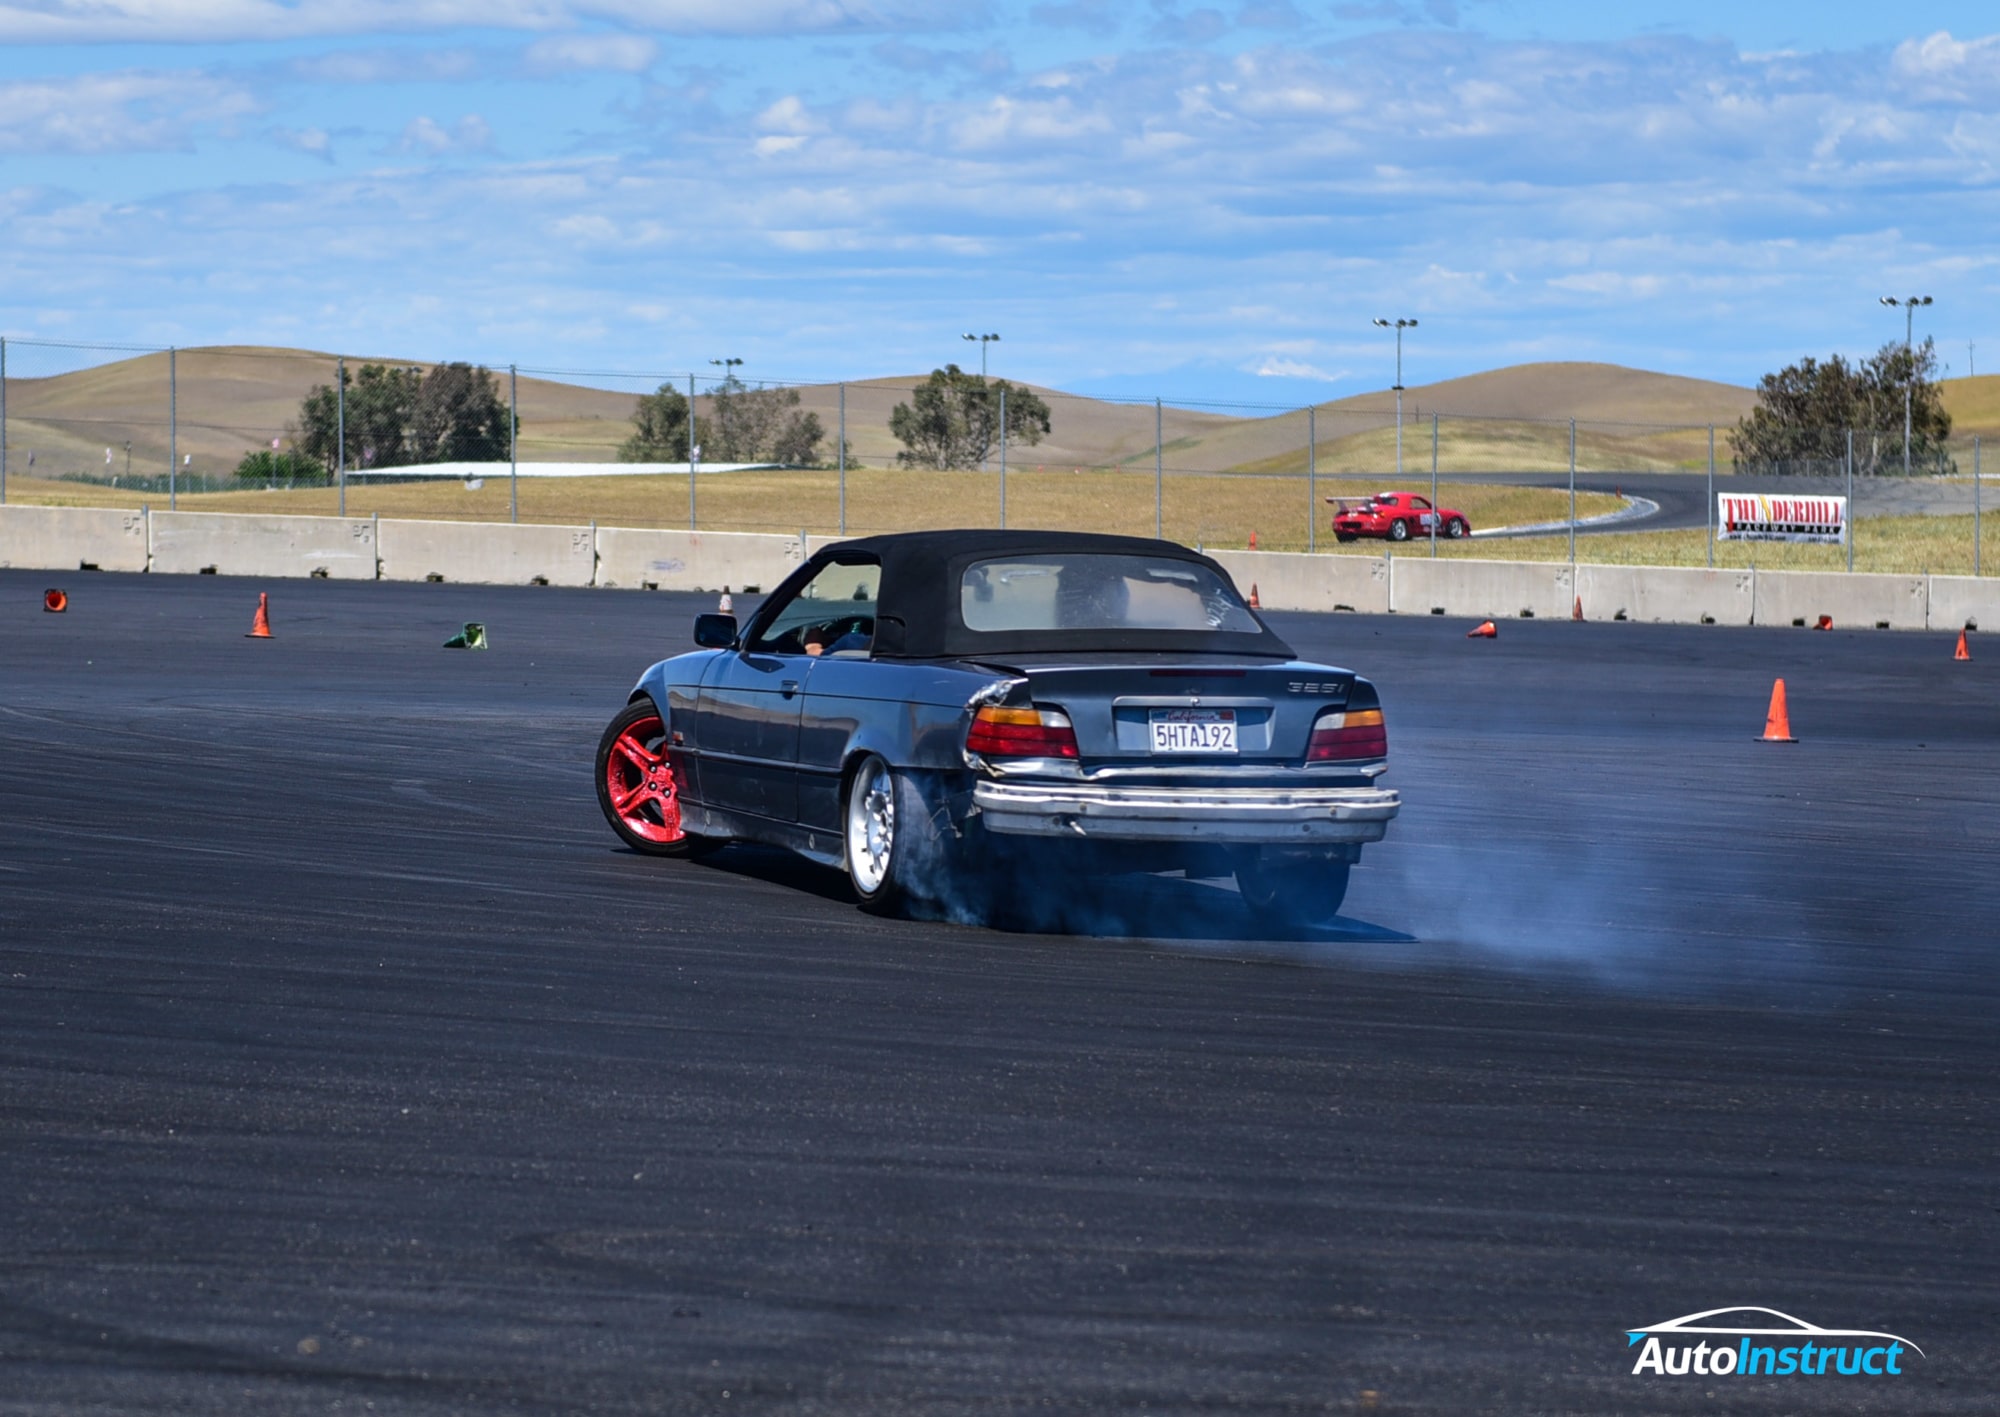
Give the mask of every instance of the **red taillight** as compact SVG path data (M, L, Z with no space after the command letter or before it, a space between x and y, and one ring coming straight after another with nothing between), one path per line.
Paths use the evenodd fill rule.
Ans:
M1323 714L1314 725L1306 757L1307 762L1362 760L1384 758L1387 754L1386 726L1380 708Z
M1067 716L1059 711L987 705L977 709L966 742L966 751L988 757L1078 758L1078 749L1072 725Z

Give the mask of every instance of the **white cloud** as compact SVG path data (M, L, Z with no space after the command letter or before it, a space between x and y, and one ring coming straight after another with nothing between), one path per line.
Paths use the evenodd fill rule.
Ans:
M1251 370L1258 378L1285 378L1308 379L1329 383L1337 382L1349 376L1347 371L1330 372L1310 363L1290 357L1271 356L1254 365Z
M492 131L489 124L478 114L467 114L448 130L429 117L421 115L409 122L403 130L400 145L404 150L426 152L439 155L455 152L481 152L491 147Z
M652 65L659 52L657 41L645 36L608 33L548 37L538 40L528 47L525 58L530 70L549 73L601 71L635 73L643 71Z
M328 35L427 32L460 29L558 30L580 23L608 21L647 31L686 34L749 35L960 27L982 22L983 5L943 12L921 0L295 0L0 0L0 42L31 43L276 40Z
M424 48L420 50L396 49L348 50L303 57L290 62L289 72L306 81L342 85L406 82L464 81L476 77L480 71L480 57L468 49Z
M1897 46L1891 58L1891 73L1900 89L1915 102L1958 103L2000 97L2000 35L1961 41L1944 30L1920 40L1908 40Z
M258 106L251 93L235 83L196 73L115 72L74 77L0 84L0 151L15 153L106 153L170 149L190 147L197 132L255 112Z

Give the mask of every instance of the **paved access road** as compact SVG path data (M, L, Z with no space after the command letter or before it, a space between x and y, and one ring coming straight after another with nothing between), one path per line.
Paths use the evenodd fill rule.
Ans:
M1705 472L1579 472L1574 483L1579 491L1627 494L1652 501L1660 510L1638 521L1577 527L1579 535L1701 528L1711 525L1709 482ZM1855 516L1972 515L1976 505L1987 514L2000 510L2000 492L1987 477L1982 502L1971 477L1857 477L1852 484ZM1845 477L1739 476L1726 471L1726 466L1713 485L1716 492L1784 494L1791 496L1845 496L1849 489ZM1450 506L1449 487L1457 482L1564 488L1570 484L1567 472L1517 472L1509 473L1453 473L1439 485L1439 501ZM1428 494L1428 469L1406 477L1404 485Z
M1183 881L1093 890L1066 936L864 918L833 876L754 850L687 864L626 855L598 820L587 771L596 734L646 659L686 645L691 596L0 573L0 1413L1196 1412L1982 1412L2000 1387L1996 882L2000 882L2000 647L1954 665L1944 636L1511 622L1489 643L1442 619L1272 617L1303 650L1355 665L1382 683L1406 814L1357 873L1347 930L1316 939L1257 940L1230 892ZM1822 1325L1904 1333L1929 1351L1902 1379L1634 1379L1623 1330L1726 1304L1766 1304ZM1756 745L1773 675L1787 676L1798 746ZM244 640L258 588L272 589L275 641ZM436 647L471 618L490 625L490 653ZM71 590L68 615L39 612L45 584Z

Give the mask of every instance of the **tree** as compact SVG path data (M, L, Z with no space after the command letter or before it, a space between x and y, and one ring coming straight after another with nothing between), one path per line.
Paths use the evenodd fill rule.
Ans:
M1845 462L1848 431L1853 430L1857 473L1878 474L1902 471L1905 392L1910 393L1910 467L1932 473L1954 468L1944 446L1952 421L1942 406L1934 341L1927 339L1923 345L1909 350L1900 341L1886 344L1864 363L1851 365L1838 353L1824 362L1809 357L1759 381L1757 406L1729 435L1737 471L1782 473L1830 469Z
M509 456L511 439L510 412L498 395L495 379L489 369L460 362L436 365L421 379L410 415L408 437L410 461L418 463L502 461Z
M631 420L635 430L619 449L618 460L622 462L685 462L689 460L688 399L670 384L663 383L654 394L641 396Z
M347 400L347 442L349 461L362 468L406 465L417 460L408 454L406 432L421 373L413 369L375 364L362 365Z
M415 368L364 363L355 374L346 372L345 445L350 466L376 468L451 461L500 461L508 457L511 412L498 396L496 380L490 370L462 362L434 365L427 374ZM329 472L337 466L340 441L340 400L332 386L319 385L306 394L293 435L296 448Z
M1025 388L968 374L954 364L936 370L914 391L911 403L897 405L891 415L890 430L905 448L898 456L900 464L941 469L977 467L985 461L999 435L1001 395L1005 394L1007 437L1012 441L1033 445L1051 430L1050 412L1045 402Z
M713 391L710 432L704 445L705 455L715 462L808 464L816 460L818 443L825 437L823 427L816 413L796 411L801 397L795 389L771 387L751 389L732 374Z
M246 454L234 470L239 481L251 482L323 485L329 476L329 466L304 450L295 448L287 450L260 449Z

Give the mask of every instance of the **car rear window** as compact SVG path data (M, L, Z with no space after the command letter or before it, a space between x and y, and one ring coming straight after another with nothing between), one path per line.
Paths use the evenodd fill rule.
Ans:
M1228 582L1203 564L1164 557L1093 553L1036 555L978 561L966 567L961 584L961 618L968 629L986 633L1050 630L1157 630L1261 633L1260 625Z

